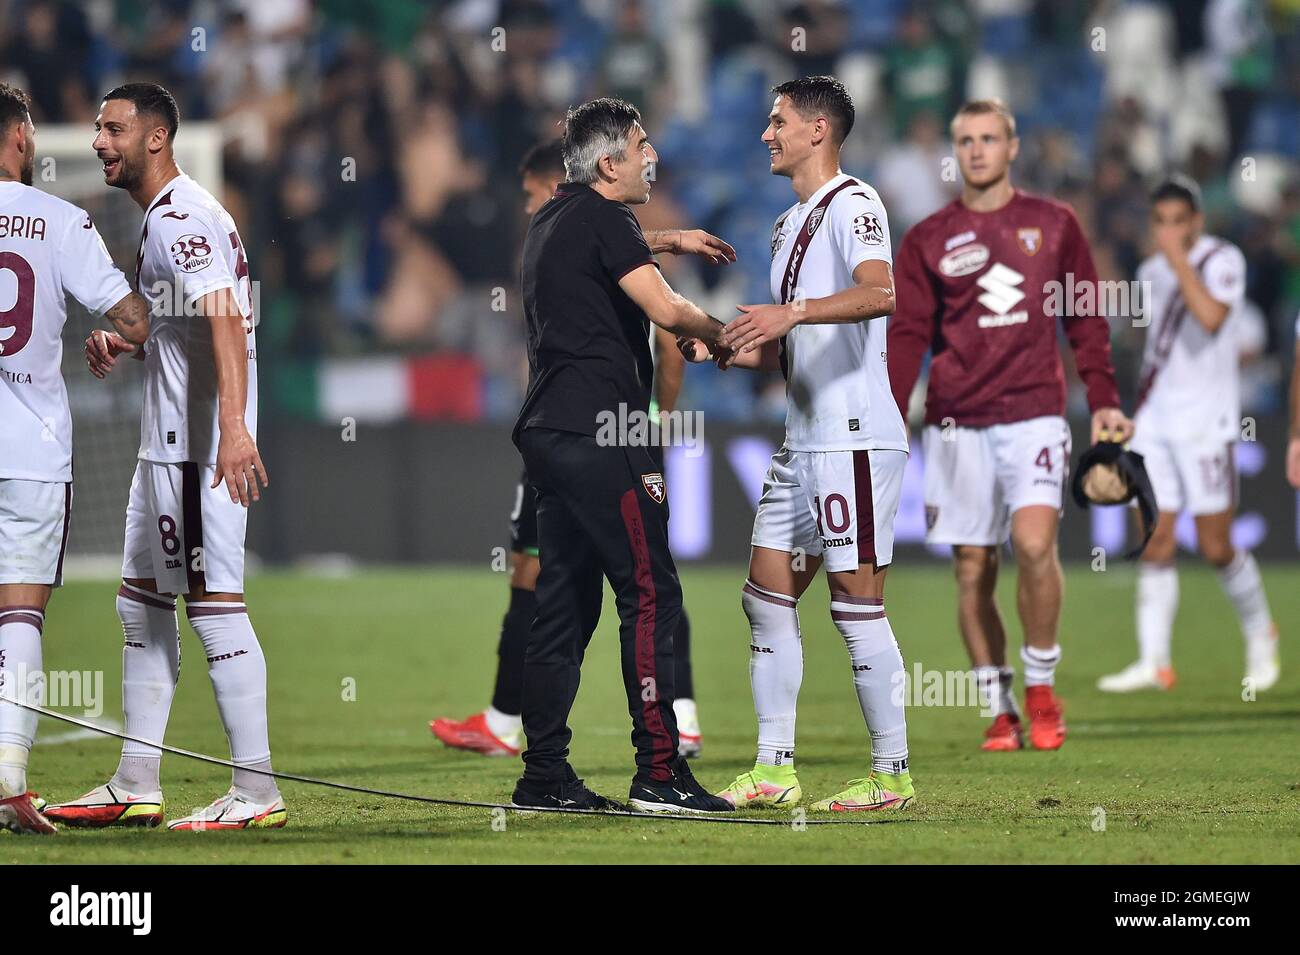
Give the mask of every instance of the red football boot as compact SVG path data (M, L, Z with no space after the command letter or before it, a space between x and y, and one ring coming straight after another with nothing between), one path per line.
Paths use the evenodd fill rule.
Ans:
M1066 738L1066 726L1063 717L1063 705L1055 695L1051 686L1040 685L1027 687L1026 692L1026 710L1030 725L1029 736L1034 748L1042 750L1055 750L1060 748Z
M981 746L982 751L993 752L1000 752L1020 750L1023 746L1022 738L1021 723L1017 715L1010 713L1002 713L997 716L992 724L985 733L985 739Z
M21 834L53 835L57 832L55 826L40 813L34 801L37 797L33 792L0 799L0 827Z
M485 713L479 712L462 721L440 718L431 721L429 725L431 732L448 747L467 750L490 756L518 756L521 751L522 733L504 739L495 735L488 726Z

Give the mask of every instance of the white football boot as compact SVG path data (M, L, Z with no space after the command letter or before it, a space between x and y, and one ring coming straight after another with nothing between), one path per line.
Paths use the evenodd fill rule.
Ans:
M75 800L65 803L48 805L43 811L46 817L53 821L70 827L95 828L134 826L156 827L164 820L165 804L161 791L134 794L110 782L99 786Z
M233 786L227 793L206 807L196 810L188 816L176 820L168 824L167 829L174 831L193 831L284 827L287 821L287 811L282 797L278 794L275 799L267 803L255 803L240 795Z
M1277 630L1274 626L1269 637L1263 640L1250 641L1247 645L1246 678L1256 692L1265 691L1274 686L1280 675L1280 661Z
M674 701L673 708L677 724L679 739L679 755L686 758L696 758L702 754L702 737L695 700L689 699L679 699Z
M1097 683L1097 688L1103 692L1126 693L1147 690L1156 690L1167 691L1175 685L1176 678L1172 667L1161 667L1139 660L1117 673L1101 677Z

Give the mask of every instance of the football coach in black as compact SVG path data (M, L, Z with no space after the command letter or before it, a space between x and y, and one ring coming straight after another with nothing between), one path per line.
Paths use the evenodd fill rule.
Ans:
M657 159L633 105L607 97L586 103L567 114L562 149L567 179L533 217L523 245L522 282L530 371L529 388L512 435L537 494L538 543L541 559L536 611L525 660L521 718L527 739L523 772L512 797L517 806L589 809L623 808L586 788L567 761L571 733L567 721L579 686L581 661L601 613L604 577L612 584L620 620L621 659L638 767L628 797L635 808L654 811L723 812L732 807L697 784L680 756L673 708L673 639L681 609L681 589L668 544L668 509L661 450L633 432L611 441L602 423L649 411L653 372L650 321L680 336L697 337L713 346L721 363L728 355L715 347L725 326L673 291L663 279L630 205L649 201L649 168ZM691 232L669 251L697 252L715 261L735 258L731 246L705 233Z

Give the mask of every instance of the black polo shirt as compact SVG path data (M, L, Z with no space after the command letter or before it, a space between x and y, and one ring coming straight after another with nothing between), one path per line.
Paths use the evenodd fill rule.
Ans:
M535 427L596 435L602 410L617 414L621 403L631 412L649 410L653 369L647 315L619 288L618 281L631 270L654 261L640 226L628 205L605 198L585 184L565 182L532 218L523 246L522 283L530 373L528 390L512 435L517 446L523 429Z

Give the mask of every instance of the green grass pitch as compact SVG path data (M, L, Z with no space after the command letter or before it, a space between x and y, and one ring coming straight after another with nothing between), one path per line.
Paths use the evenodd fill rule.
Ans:
M1300 663L1286 632L1300 616L1300 568L1279 565L1265 570L1274 613L1283 628L1284 677L1254 703L1241 700L1242 645L1232 614L1211 572L1186 563L1174 652L1181 683L1171 694L1106 697L1093 689L1096 678L1133 658L1131 568L1068 570L1058 688L1066 704L1071 736L1059 753L982 754L977 748L984 725L973 708L922 706L909 709L912 767L919 798L902 814L867 817L853 827L747 827L675 822L507 815L503 831L486 809L445 808L284 783L290 826L274 832L65 831L49 839L0 838L0 860L26 863L599 862L1085 863L1294 862L1300 859ZM508 802L518 764L447 750L426 729L433 715L466 715L488 703L499 622L508 595L504 578L485 569L430 568L370 571L342 579L271 572L251 582L248 601L269 662L272 745L277 769L374 787L453 798ZM747 629L738 598L742 568L684 568L683 583L693 622L696 682L706 750L693 769L705 786L720 787L752 762L755 729L748 685ZM802 602L806 671L800 706L799 765L806 797L819 797L867 770L867 745L842 642L829 619L825 583L818 582ZM572 763L591 785L618 799L626 796L632 763L618 664L613 601L607 596L605 617L589 653L576 709ZM46 667L104 671L104 718L120 718L120 637L111 582L70 584L54 596L46 630ZM887 606L909 668L960 669L966 662L955 629L952 586L946 567L899 565L889 580ZM115 766L119 744L43 718L31 774L31 786L53 800L71 797L104 780ZM197 639L184 623L182 675L167 742L201 752L228 755ZM224 793L229 771L167 755L162 776L172 816ZM1000 602L1015 645L1014 574L1002 582Z

